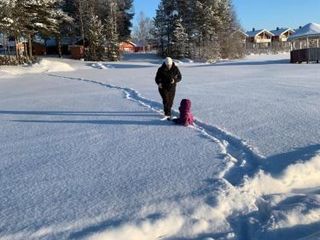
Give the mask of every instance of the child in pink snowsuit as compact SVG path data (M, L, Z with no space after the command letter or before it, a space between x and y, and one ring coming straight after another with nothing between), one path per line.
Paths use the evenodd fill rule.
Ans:
M193 114L191 112L191 101L188 99L182 99L180 105L179 109L180 115L180 117L176 119L173 120L175 123L180 124L185 126L192 125L194 120L193 118Z

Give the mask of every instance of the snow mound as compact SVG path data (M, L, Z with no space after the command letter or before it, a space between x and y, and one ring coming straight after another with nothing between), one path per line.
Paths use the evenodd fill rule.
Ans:
M3 74L15 75L30 74L34 73L53 72L67 72L74 71L74 68L72 67L68 64L57 60L53 60L43 59L38 63L34 64L30 66L29 65L21 66L5 66L0 68L0 72L5 73Z
M137 220L136 224L130 223L124 224L118 227L111 228L91 236L90 240L129 239L129 235L131 239L155 239L160 236L168 236L197 237L199 234L212 232L224 234L225 239L234 239L235 234L230 224L230 219L237 215L248 216L252 215L247 221L251 224L252 234L259 239L261 232L255 228L255 222L263 226L266 232L264 234L280 229L288 228L304 224L310 224L320 222L320 212L318 206L320 202L319 196L312 197L312 206L306 206L311 204L309 200L301 201L301 199L305 194L294 192L300 189L313 188L320 185L318 175L320 168L320 156L316 156L307 162L294 164L285 169L280 176L274 177L267 173L261 170L253 178L247 178L241 186L237 187L233 186L223 179L217 179L216 187L216 191L212 192L212 199L210 204L205 201L188 197L179 203L173 203L167 202L152 206L145 207L141 213L141 220ZM158 219L149 219L144 216L153 216L152 211L161 212L162 217ZM253 214L259 212L263 212L266 217L265 221L261 221L260 217ZM285 203L288 198L296 199L296 201L291 200L289 204Z
M69 64L59 61L55 61L43 59L43 60L40 61L39 66L41 68L45 69L45 71L50 72L65 72L74 71L74 67L73 69Z
M107 66L102 63L93 63L90 65L94 68L101 69L107 69L110 67L108 66Z

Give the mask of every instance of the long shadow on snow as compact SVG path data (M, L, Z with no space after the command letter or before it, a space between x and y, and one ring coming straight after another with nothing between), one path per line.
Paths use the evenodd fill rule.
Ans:
M163 238L163 240L198 240L215 239L227 239L226 236L229 233L219 233L211 234L213 233L209 233L205 234L201 234L195 237L177 237Z
M276 176L280 174L284 169L288 167L288 165L294 164L298 162L304 162L309 160L313 157L319 152L320 148L320 144L315 144L308 146L294 149L293 151L285 153L283 153L271 156L266 159L262 169L267 172L274 176Z
M161 64L163 60L161 57L160 57L155 53L125 53L127 54L123 54L121 59L122 61L131 62L146 62L154 64Z
M127 218L123 219L111 219L98 223L95 225L89 226L83 229L76 232L70 234L69 239L77 239L86 238L93 234L108 230L108 229L112 228L112 229L120 226L129 222L131 221ZM151 214L142 219L140 219L134 223L138 224L141 222L146 221L146 220L152 223L162 218L164 216L160 213L154 213L156 214Z
M55 116L110 116L129 117L134 116L141 117L139 116L148 117L156 117L159 115L152 112L149 113L145 111L132 111L134 112L126 111L19 111L7 110L5 111L0 111L0 114L7 115L34 115Z
M247 161L246 166L241 166L237 164L227 173L225 177L229 182L235 186L242 183L243 177L246 175L252 178L260 169L274 177L281 175L286 168L290 165L295 164L299 162L305 162L309 160L317 154L320 150L320 144L316 144L308 146L294 149L293 151L279 154L268 157L264 159L258 157L253 154L249 151L244 151L243 156L246 161ZM237 145L241 147L238 143L234 143L228 151L234 152L233 147ZM227 141L232 141L231 139Z
M129 99L139 103L144 106L149 106L147 107L153 108L162 109L162 104L161 104L158 102L151 100L145 98L140 95L140 93L139 93L133 89L122 87L116 86L111 84L99 82L97 81L80 78L73 77L69 77L53 74L47 74L50 76L62 78L70 80L87 82L88 83L92 83L100 85L107 88L113 89L122 90L128 98Z
M299 225L289 228L284 228L272 230L268 230L265 228L262 229L261 226L266 226L270 220L270 216L271 212L269 208L271 206L263 206L263 202L261 207L259 205L259 210L254 212L249 213L248 215L232 217L228 218L228 221L230 224L237 237L237 240L246 240L250 239L269 240L287 239L294 240L300 240L304 239L309 240L307 237L315 233L318 233L320 228L320 222L309 224L303 225ZM252 219L256 219L258 221L252 221ZM312 239L320 239L318 238L309 238Z
M89 63L85 65L96 69L102 69L106 68L113 69L129 69L142 68L146 68L155 67L151 65L147 65L140 63L142 64L132 64L116 63L112 64L108 63L100 63L101 64L96 63ZM100 65L100 64L103 66L102 68Z
M156 126L163 125L168 125L166 121L155 120L147 121L127 120L12 120L12 122L29 123L39 123L68 124L92 124L111 125L145 125L143 126L150 125Z
M288 64L290 63L289 59L280 59L282 60L257 61L251 61L233 62L224 62L211 64L195 65L189 66L192 68L205 67L209 67L228 66L251 66L258 65L256 66L262 65L281 64Z
M123 220L118 220L118 219L116 220L107 220L98 224L90 226L76 232L70 234L69 239L78 239L87 237L92 234L101 232L111 227L113 228L121 225L128 220L121 219Z
M289 228L285 228L277 229L272 231L261 233L257 235L256 239L263 240L276 240L280 239L301 240L318 240L320 239L320 235L319 231L320 227L320 222L310 224L306 225L299 225Z

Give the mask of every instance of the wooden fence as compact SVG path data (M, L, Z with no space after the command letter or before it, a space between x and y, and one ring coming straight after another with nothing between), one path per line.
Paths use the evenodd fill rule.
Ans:
M290 62L293 63L298 63L307 62L307 63L311 62L315 62L319 63L320 57L320 48L308 48L306 49L292 50L290 54Z

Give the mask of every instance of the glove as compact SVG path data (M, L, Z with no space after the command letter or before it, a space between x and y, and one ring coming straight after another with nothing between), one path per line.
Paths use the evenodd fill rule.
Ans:
M162 87L162 83L159 83L158 86L159 89L163 88Z

